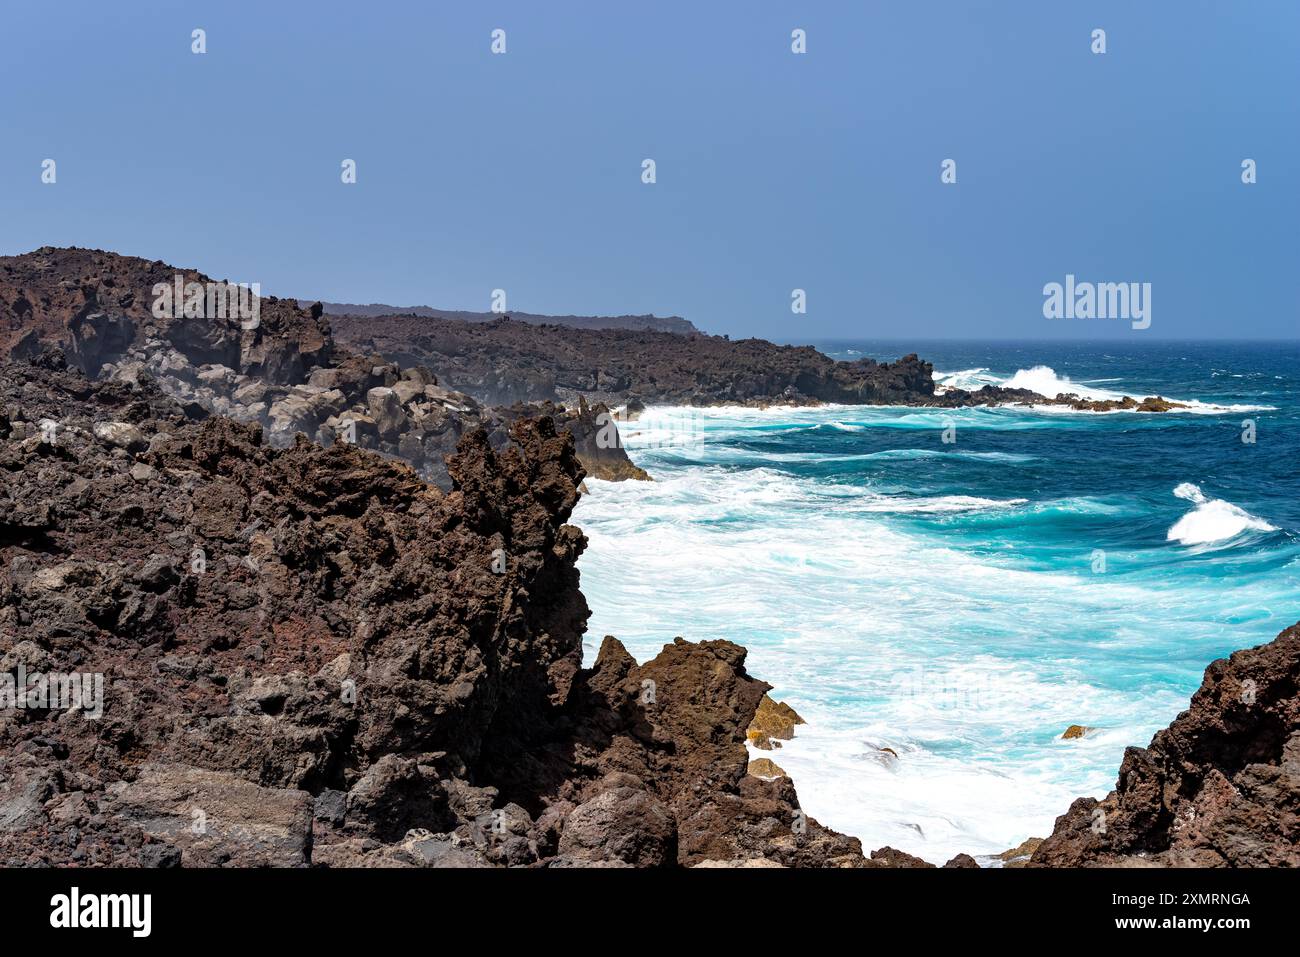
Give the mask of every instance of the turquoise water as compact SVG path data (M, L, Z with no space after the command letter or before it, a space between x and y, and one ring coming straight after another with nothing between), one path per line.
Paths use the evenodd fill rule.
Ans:
M749 667L810 722L772 758L790 773L809 814L876 847L889 844L938 862L958 852L993 853L1047 832L1076 796L1110 790L1125 746L1144 743L1183 708L1210 660L1268 639L1300 618L1300 348L1295 344L1188 344L1116 345L931 343L922 350L941 383L975 388L988 381L1094 394L1158 394L1197 403L1190 412L1093 414L1019 408L944 410L835 406L812 409L653 409L626 431L629 454L656 482L594 483L574 517L592 542L579 567L591 609L588 660L604 634L615 634L643 661L674 637L731 639L750 648ZM839 358L895 358L902 349L886 343L833 343L822 348ZM1070 723L1097 729L1080 740L1059 739Z

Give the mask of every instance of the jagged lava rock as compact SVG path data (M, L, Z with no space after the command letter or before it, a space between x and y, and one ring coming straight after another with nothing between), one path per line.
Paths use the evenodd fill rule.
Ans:
M791 782L747 776L746 731L768 686L744 672L745 650L729 642L675 642L641 666L612 638L590 670L579 667L587 610L575 565L585 539L568 523L583 475L571 437L547 417L513 421L509 446L498 452L482 429L467 432L447 464L451 491L428 484L407 466L346 443L324 448L301 437L284 449L264 444L260 426L185 409L145 381L89 380L55 352L0 366L0 657L5 668L104 675L102 718L40 707L0 713L0 860L8 864L370 866L668 866L761 859L791 866L866 866L859 844L804 816ZM95 425L125 423L144 440L125 443Z
M408 462L425 478L447 490L452 483L445 464L464 434L482 427L497 450L509 444L510 423L517 418L555 413L579 442L579 457L603 478L644 478L619 444L599 449L590 416L553 409L522 409L506 414L485 407L469 395L440 387L428 369L405 368L380 355L356 355L337 345L319 304L301 308L295 300L257 297L258 317L254 323L234 314L154 316L155 286L171 289L175 281L227 288L196 271L99 250L43 248L27 255L0 258L0 358L29 358L51 344L63 348L73 364L93 378L109 378L133 384L144 378L189 409L262 424L270 445L288 447L299 433L325 446L341 440Z
M1032 855L1030 866L1132 866L1259 867L1300 866L1300 627L1287 628L1271 642L1211 663L1187 710L1154 736L1148 748L1129 748L1125 753L1115 790L1102 800L1078 798Z

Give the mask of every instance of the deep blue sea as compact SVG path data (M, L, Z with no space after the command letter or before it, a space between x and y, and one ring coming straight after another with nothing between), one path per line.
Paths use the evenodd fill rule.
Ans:
M819 821L862 838L868 849L888 844L941 863L957 851L989 855L1046 833L1075 797L1110 790L1126 745L1144 745L1184 707L1211 659L1266 641L1300 616L1300 343L1103 344L838 342L819 346L837 358L891 358L912 350L934 363L940 385L1010 384L1100 396L1156 394L1196 403L1190 412L1088 414L1018 407L957 410L830 406L813 409L653 409L624 431L630 455L656 482L594 483L574 517L592 543L579 568L591 607L588 661L605 633L616 635L643 661L674 637L731 639L750 648L748 667L808 721L772 758L793 777L804 808ZM1096 729L1078 740L1060 739L1071 723Z

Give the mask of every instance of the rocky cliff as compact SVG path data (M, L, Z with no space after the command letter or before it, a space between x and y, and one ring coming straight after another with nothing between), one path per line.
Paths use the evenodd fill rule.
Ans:
M976 405L1029 404L1061 406L1090 411L1126 410L1161 413L1180 406L1159 397L1088 400L1072 395L1045 397L1029 390L987 386L976 392L957 389L936 392L932 365L911 353L891 363L864 357L852 362L837 361L809 346L783 346L759 339L734 340L709 335L684 336L645 330L571 328L558 325L530 325L506 318L476 324L435 317L393 316L363 317L347 316L335 319L337 340L360 350L381 353L402 363L426 366L442 380L488 404L545 401L573 404L580 397L612 407L627 405L750 405L840 403L954 408Z
M610 637L590 670L579 667L587 612L574 566L585 540L567 521L585 473L575 448L589 441L597 407L487 410L467 396L438 388L427 372L337 348L319 310L263 299L259 322L155 314L147 298L156 284L210 281L194 272L88 250L46 250L0 263L0 456L0 740L0 859L10 864L177 865L679 866L704 862L869 865L857 842L826 830L800 812L792 785L748 776L744 733L767 686L744 672L745 650L728 642L676 643L640 666ZM594 448L599 468L617 468L605 448ZM350 414L356 434L342 441L337 427Z
M509 316L516 321L537 325L555 325L591 329L612 329L647 330L685 335L696 335L700 332L689 320L676 316L661 317L652 315L585 316L571 315L549 315L512 311ZM491 322L502 318L498 313L437 309L426 306L396 307L384 304L363 304L322 302L325 315L358 319L372 319L386 317L404 317L422 319L444 319L471 322ZM305 308L312 304L312 300L300 300L299 304Z
M237 287L192 270L96 250L45 248L26 255L0 258L0 358L24 358L54 344L64 350L71 363L90 376L131 383L150 382L187 408L263 425L270 445L288 446L300 433L326 447L340 440L405 460L427 479L448 489L447 459L466 432L482 427L495 449L507 444L510 422L530 410L498 411L463 393L443 387L425 367L400 365L381 355L353 353L337 345L320 304L301 309L295 301L246 295L242 303L256 307L254 316L237 314L228 300ZM597 448L596 437L604 423L574 406L572 411L552 406L531 413L552 415L563 430L574 432L589 473L604 478L634 476L636 472L617 440L616 426L605 427L614 437Z
M443 319L395 316L375 318L341 317L335 321L338 340L353 347L381 352L399 361L425 365L458 388L491 403L544 400L572 402L578 395L615 405L633 401L678 405L771 402L921 403L934 400L931 367L912 354L897 363L880 364L868 358L852 363L837 362L810 347L779 346L761 339L733 340L712 336L685 336L649 331L575 329L554 325L533 326L507 318L485 323L469 323Z
M1034 852L1030 866L1300 867L1300 625L1286 629L1272 642L1211 663L1187 710L1154 736L1148 747L1127 749L1115 789L1104 799L1080 798L1057 821L1053 833Z
M546 417L513 421L509 446L497 452L482 429L468 431L447 464L450 492L426 483L408 466L342 442L326 448L301 437L284 449L265 444L260 426L187 410L146 382L90 381L57 351L0 366L0 670L22 678L22 701L0 710L0 860L7 864L178 865L676 866L708 862L868 866L856 841L828 831L801 812L791 783L748 776L744 732L768 686L745 673L745 650L729 642L675 643L641 666L608 637L592 669L579 667L587 612L574 566L585 538L567 523L583 475L572 440ZM61 676L102 676L102 714L50 697Z

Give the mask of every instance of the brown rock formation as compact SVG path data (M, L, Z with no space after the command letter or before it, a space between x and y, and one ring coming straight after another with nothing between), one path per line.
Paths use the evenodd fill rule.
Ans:
M257 328L243 329L237 316L218 321L199 317L154 317L155 285L172 286L178 273L185 282L209 283L210 279L191 269L90 249L44 247L24 256L0 257L0 358L34 354L45 343L65 345L71 360L90 376L98 375L103 365L122 362L137 343L154 339L183 354L190 365L214 364L279 385L299 381L310 366L329 364L333 345L328 326L317 311L302 310L292 301L262 296Z
M505 318L484 322L404 315L336 316L335 327L339 342L362 351L381 353L405 364L425 365L446 382L490 405L549 400L573 405L581 397L613 407L625 404L710 405L751 405L839 403L926 406L953 408L976 405L1026 404L1055 405L1083 410L1160 412L1186 407L1158 397L1085 400L1071 394L1048 398L1028 390L988 386L974 392L956 389L937 394L931 365L912 353L890 363L864 358L851 362L837 361L809 346L782 346L763 340L624 329L575 328L558 325L533 325Z
M215 292L230 289L195 271L97 250L43 248L25 256L0 257L0 358L33 356L48 345L59 346L87 376L134 383L144 379L191 410L263 425L270 445L289 446L300 433L325 446L342 441L407 461L425 478L446 490L452 483L445 464L464 434L483 427L494 449L508 445L510 423L518 418L551 413L578 441L579 455L593 476L615 480L648 477L630 461L620 442L598 444L595 411L519 407L509 412L487 408L469 395L442 387L426 368L402 366L380 355L355 355L337 347L319 303L303 309L294 301L260 296L255 320L245 320L222 303L202 301L189 316L174 289L177 279ZM157 288L170 297L162 318L154 316ZM603 430L618 435L613 424Z
M1014 868L1026 866L1035 850L1041 845L1043 839L1031 837L1027 839L1018 846L996 855L1004 863L1003 867Z
M650 315L589 316L536 314L512 311L511 318L517 321L535 325L554 325L593 329L613 329L646 330L675 333L681 335L696 335L700 333L689 320L676 316L662 317ZM398 307L379 303L364 304L324 302L323 307L326 315L359 319L392 316L445 319L469 322L491 322L502 318L498 313L439 309L426 306L412 306ZM304 300L299 303L304 307L311 304L311 300Z
M783 702L777 702L765 695L760 702L754 718L747 730L747 738L750 743L761 750L772 750L774 746L780 748L780 741L793 739L795 726L806 723L793 708Z
M659 866L764 860L792 866L861 866L859 842L826 830L802 813L789 779L766 781L747 775L745 732L767 687L744 672L745 650L728 642L676 642L642 666L608 638L593 669L578 667L587 612L574 565L584 543L580 531L566 524L582 474L570 438L547 418L516 420L510 445L498 453L481 430L467 432L447 468L453 487L445 494L408 468L348 444L266 446L259 426L214 416L198 423L147 383L92 382L49 352L0 369L0 659L10 676L102 675L102 717L41 694L0 712L0 861L10 864L165 865Z
M784 769L768 758L758 758L749 760L748 773L756 777L768 779L788 776Z
M933 400L931 366L912 355L892 364L866 359L851 363L837 362L808 346L779 346L761 339L731 340L722 337L617 329L584 329L551 325L530 325L507 318L485 323L403 316L336 318L335 326L340 342L358 349L379 352L405 363L425 365L454 386L489 403L547 400L574 403L579 395L613 406L633 401L683 405L839 402L897 404Z
M557 427L572 434L575 442L575 451L588 477L608 481L638 480L652 482L652 477L644 470L632 463L623 446L618 426L619 419L603 402L590 405L580 395L575 406L567 409L549 401L529 404L517 403L511 407L492 410L506 422L518 417L549 415L555 420Z
M1269 643L1211 663L1189 709L1153 737L1149 747L1127 749L1115 789L1103 801L1080 797L1056 823L1054 831L1033 853L1033 866L1136 866L1255 867L1300 866L1300 627L1290 627Z

